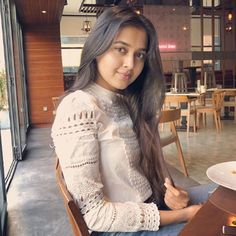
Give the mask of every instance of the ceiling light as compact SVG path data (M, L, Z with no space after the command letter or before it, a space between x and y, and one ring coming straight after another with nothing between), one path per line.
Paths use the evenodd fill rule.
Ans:
M89 33L91 30L91 21L87 20L85 20L84 22L83 20L83 25L82 30L86 32L87 33Z
M231 21L232 21L233 16L231 12L229 12L227 16L228 20Z
M227 32L232 32L232 24L228 23L228 25L227 23L225 29L226 31Z

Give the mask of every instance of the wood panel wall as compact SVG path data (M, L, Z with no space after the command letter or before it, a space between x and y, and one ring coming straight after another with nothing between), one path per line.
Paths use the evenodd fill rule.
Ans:
M25 26L23 29L24 49L25 55L26 77L28 93L30 124L33 126L40 127L51 124L53 121L53 110L52 97L61 95L64 91L62 62L61 55L60 32L60 24L49 25ZM46 106L47 111L43 111Z

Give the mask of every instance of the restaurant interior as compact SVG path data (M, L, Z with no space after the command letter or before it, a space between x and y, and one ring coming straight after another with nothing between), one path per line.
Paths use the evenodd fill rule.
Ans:
M56 176L56 158L50 134L57 107L58 98L74 84L80 63L80 58L83 46L99 15L106 9L117 5L132 7L138 14L142 14L151 20L157 32L158 38L158 48L160 52L166 89L166 95L159 130L161 137L164 157L175 184L185 188L192 186L214 182L220 185L212 197L212 201L205 204L202 213L208 220L203 220L210 232L201 231L199 224L203 218L201 214L190 222L180 235L208 235L221 235L223 225L229 225L236 228L236 209L232 206L236 200L236 155L235 135L236 131L236 0L33 0L1 0L0 5L0 126L0 235L19 236L46 235L84 235L75 232L67 212L66 202L61 193ZM213 171L231 167L230 184L222 183L222 179L214 176ZM164 115L167 110L180 111L175 115ZM224 207L219 201L225 202Z

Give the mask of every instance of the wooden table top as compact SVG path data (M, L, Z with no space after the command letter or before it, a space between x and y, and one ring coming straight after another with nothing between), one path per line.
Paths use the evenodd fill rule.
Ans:
M227 225L236 226L234 224L236 220L236 191L220 186L210 197L209 199L198 212L191 221L186 224L186 225L180 233L179 236L223 236L222 229L223 225Z
M177 93L171 92L166 92L165 95L168 96L183 96L194 97L198 97L204 94L204 93L189 92L184 93L180 93L176 92Z
M209 92L220 91L225 91L225 96L236 96L236 88L220 88L222 89L215 88L211 88L206 90Z

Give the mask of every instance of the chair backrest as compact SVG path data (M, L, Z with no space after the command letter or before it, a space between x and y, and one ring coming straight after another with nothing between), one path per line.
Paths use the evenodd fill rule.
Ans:
M53 115L56 115L56 111L59 101L59 97L52 97L53 109Z
M86 224L78 206L74 200L73 199L66 186L61 168L60 165L59 160L57 157L56 164L56 175L57 183L62 194L64 202L67 212L73 231L75 236L88 236L90 235Z
M160 138L162 148L172 143L175 143L177 148L178 156L185 176L188 176L188 174L184 158L181 145L179 139L177 131L175 126L175 122L179 120L181 116L181 110L179 107L178 109L162 110L161 114L160 123L169 123L170 127L170 131L171 131L169 135Z
M190 110L195 110L195 104L197 99L195 97L191 97L191 98L185 95L166 95L165 98L164 104L164 108L169 108L174 107L179 108L181 107L181 103L186 103L187 105L187 109L183 109L182 107L182 111L187 110L192 111Z
M159 123L161 124L168 123L170 128L170 134L164 137L165 138L161 137L161 146L163 147L171 143L175 142L178 138L178 136L175 124L176 122L176 121L180 120L181 116L181 109L179 108L175 109L169 109L163 110L161 111L161 115Z
M179 107L178 109L162 110L161 114L160 123L165 123L173 121L173 122L179 120L181 116L181 110Z
M221 109L223 105L225 93L225 91L215 91L213 94L212 100L213 104L216 109L217 110L221 110Z
M184 102L188 102L189 100L187 96L185 95L166 95L165 98L165 103L172 103L176 102L177 103Z

